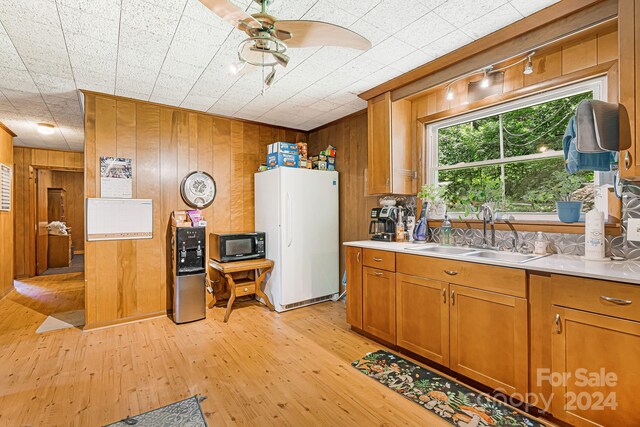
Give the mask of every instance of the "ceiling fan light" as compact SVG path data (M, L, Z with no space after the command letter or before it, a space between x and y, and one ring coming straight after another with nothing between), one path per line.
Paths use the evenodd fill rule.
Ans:
M274 82L276 74L276 69L274 68L272 68L272 70L266 77L264 82L267 87L271 87Z
M232 75L236 75L246 66L246 62L238 60L234 62L229 65L229 70Z
M278 64L282 66L283 67L287 67L288 64L290 60L289 56L283 53L279 52L273 52L273 55Z
M531 56L529 56L525 65L523 72L523 74L528 75L532 74L534 70Z
M38 123L37 126L38 132L43 135L52 135L55 131L55 126L47 123Z

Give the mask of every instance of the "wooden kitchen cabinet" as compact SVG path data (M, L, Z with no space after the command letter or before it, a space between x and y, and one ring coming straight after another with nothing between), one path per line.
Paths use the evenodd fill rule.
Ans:
M623 178L631 180L640 179L640 122L637 118L640 108L640 0L627 0L618 2L619 13L618 18L619 80L619 102L622 106L620 117L620 136L621 142L630 141L631 148L620 153L620 173Z
M396 274L396 281L397 345L442 365L449 367L449 306L448 301L449 283L401 274Z
M396 296L395 273L388 271L367 267L363 267L363 330L389 343L396 344Z
M526 394L528 390L528 324L526 299L457 285L450 285L450 368L468 377L509 395L516 393Z
M552 369L554 373L570 373L571 377L564 381L553 382L552 415L573 425L580 426L625 426L640 425L640 415L636 406L637 392L640 381L640 323L623 319L553 305ZM584 374L597 373L601 382L587 385L583 382Z
M347 291L346 300L346 319L349 324L359 329L363 329L363 324L362 319L363 315L362 262L362 249L355 247L346 247L346 254Z
M391 101L391 94L388 92L370 100L368 106L368 193L373 195L390 193L397 194L417 194L417 162L415 154L415 147L411 135L411 102L406 100Z

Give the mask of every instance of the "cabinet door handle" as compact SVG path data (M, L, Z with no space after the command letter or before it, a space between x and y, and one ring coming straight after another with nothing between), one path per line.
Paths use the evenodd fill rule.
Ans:
M455 306L455 291L453 290L451 290L451 296L450 298L452 307L454 304Z
M561 332L561 319L560 314L556 314L555 319L555 323L556 333L560 334Z
M374 257L373 260L374 261L378 262L382 262L383 260L382 258L378 258Z
M359 265L360 261L360 253L358 250L357 255L356 259L357 257L357 262Z
M446 290L444 287L442 290L443 304L446 304Z
M632 300L627 300L621 299L605 296L600 296L600 299L604 301L610 302L617 305L628 305L632 304Z
M632 161L630 152L628 150L625 152L624 163L625 169L628 170L632 167L631 166Z
M379 272L374 272L374 275L379 276L383 276L383 273Z
M444 270L445 273L449 275L454 276L458 274L458 272L453 270Z

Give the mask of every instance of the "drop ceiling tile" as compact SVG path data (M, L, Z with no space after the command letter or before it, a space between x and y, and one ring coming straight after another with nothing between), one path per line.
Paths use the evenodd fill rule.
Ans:
M325 1L317 1L303 16L303 20L311 20L322 21L341 26L348 27L354 23L359 17L345 11L337 8L331 4Z
M118 50L118 74L125 73L125 77L130 75L126 73L130 70L135 70L138 78L144 77L152 73L154 81L165 58L164 54L159 55L158 53L128 47L121 44Z
M129 26L121 25L119 42L121 47L123 46L147 53L164 57L169 49L173 33L169 34L160 35Z
M59 6L60 21L66 34L77 34L86 36L98 40L112 42L117 42L119 30L119 22L115 20L111 20L107 19L103 16L93 15L72 7L66 6Z
M389 33L394 34L402 29L431 10L424 3L418 0L407 0L399 5L397 0L382 0L379 4L366 14L362 19L367 22Z
M128 98L146 101L148 101L151 94L152 88L145 92L137 89L136 87L135 89L122 88L118 86L116 88L115 95Z
M422 50L423 52L434 57L439 57L457 49L473 41L470 37L460 30L456 30L451 33L426 46Z
M338 104L325 100L319 100L319 101L309 106L309 108L311 108L315 110L323 112L327 112L335 109L340 107L340 104Z
M408 44L392 36L362 54L362 56L368 58L385 65L389 65L416 50L415 48Z
M57 4L64 7L70 7L75 8L85 13L97 16L104 16L106 19L118 21L120 16L121 0L56 0Z
M38 89L41 93L45 92L50 94L54 94L60 92L70 92L75 91L76 88L74 79L63 78L52 75L31 72L31 77L36 84Z
M559 2L561 0L511 0L511 3L522 15L527 16L547 7Z
M508 0L474 0L472 7L467 0L450 0L434 9L434 12L459 28L463 28L463 26L485 15L500 6L508 2Z
M328 0L328 2L341 9L349 12L355 15L360 16L364 15L380 3L380 0Z
M180 19L181 10L170 10L148 2L143 0L127 0L122 4L121 25L123 26L136 28L162 37L172 36L175 31Z
M115 63L118 52L118 46L116 42L108 42L91 38L84 35L69 33L66 37L69 54L72 60L72 65L79 65L87 60L87 58L103 60L110 63L110 68L115 68ZM74 59L76 60L74 64Z
M179 107L181 103L182 99L174 98L168 98L157 96L153 96L148 100L151 102L177 107Z
M134 92L146 95L143 97L147 98L151 95L156 81L150 81L146 80L144 81L128 78L126 79L118 79L116 86L116 94L124 93L125 92L130 93Z
M417 50L402 58L389 65L393 68L403 72L408 72L435 59L435 56L419 50Z
M488 14L466 25L463 31L468 35L474 39L478 39L487 35L523 18L523 17L512 5L507 3L499 7Z
M276 17L280 20L294 20L301 19L314 5L319 0L297 0L295 1L279 0L271 4L268 9L268 13ZM260 11L260 6L256 3L250 0L249 13L256 13ZM306 17L303 19L311 19Z
M204 46L212 48L218 47L222 44L229 33L232 27L223 21L219 22L215 21L209 24L201 22L191 18L183 16L175 33L175 39L186 44L192 44L198 46Z
M58 15L55 2L51 0L3 0L0 4L0 15L5 23L7 19L26 18L34 23L41 24L48 26L59 26Z
M406 43L411 45L417 48L421 48L438 39L454 31L456 27L438 15L434 12L430 12L425 15L394 34L394 36Z
M28 92L37 92L37 88L34 83L30 75L26 70L22 71L4 67L0 67L0 87L5 88Z
M390 34L383 30L367 22L362 19L360 19L353 24L348 28L355 32L368 39L372 44L374 46L378 44L388 38Z

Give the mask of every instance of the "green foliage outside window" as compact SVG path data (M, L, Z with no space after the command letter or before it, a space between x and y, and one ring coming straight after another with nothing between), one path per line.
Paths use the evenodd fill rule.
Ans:
M446 185L446 198L450 211L473 211L486 200L495 202L496 210L514 212L551 212L555 210L555 201L564 199L567 194L573 194L574 198L586 201L584 209L590 209L593 190L593 172L584 171L569 177L565 171L563 156L506 163L500 165L490 165L442 170L438 172L438 182ZM562 151L562 139L570 118L580 100L592 98L592 91L563 98L444 128L438 129L438 166L449 166L467 163L530 155L546 151ZM501 118L504 156L500 154ZM582 191L575 191L581 187L587 187Z

